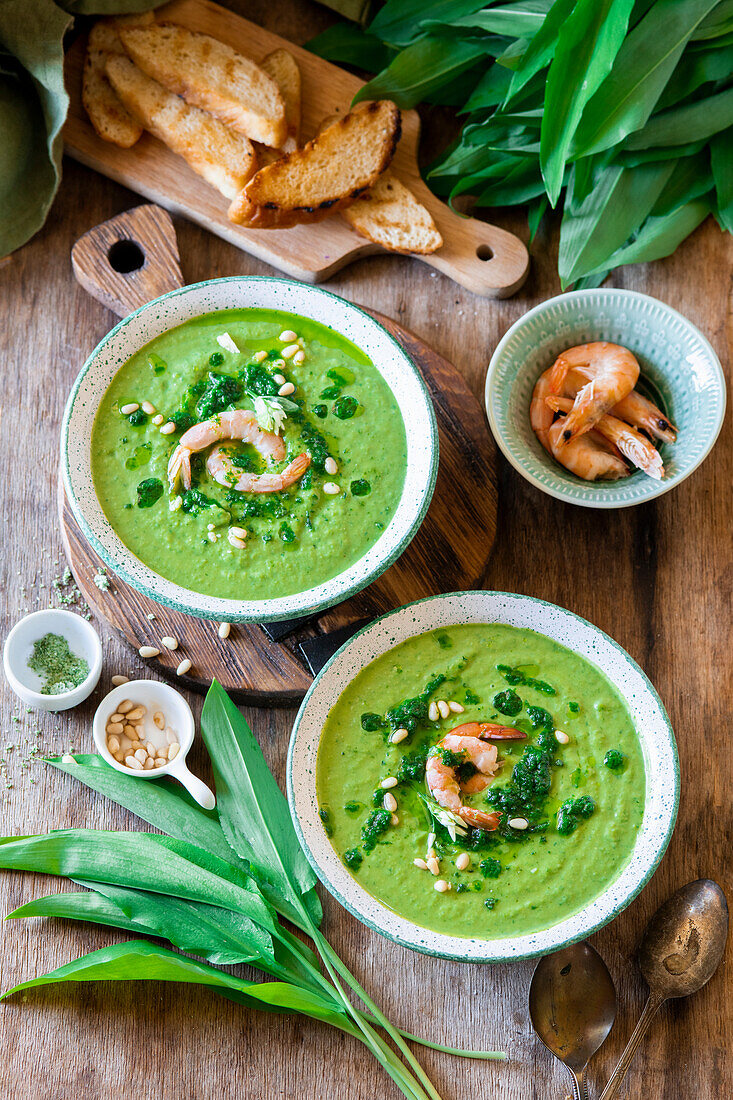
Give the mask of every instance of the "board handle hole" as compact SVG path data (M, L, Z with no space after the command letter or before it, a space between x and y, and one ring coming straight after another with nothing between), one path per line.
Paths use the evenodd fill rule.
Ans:
M142 249L134 240L118 240L110 246L107 255L108 260L112 268L120 274L128 274L142 268L145 262L145 255Z
M476 250L476 254L479 259L483 261L490 261L494 256L494 252L487 244L480 244Z

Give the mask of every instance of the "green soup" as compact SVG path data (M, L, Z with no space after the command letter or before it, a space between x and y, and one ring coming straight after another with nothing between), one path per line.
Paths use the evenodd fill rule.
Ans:
M169 580L200 593L222 598L256 600L294 594L329 580L358 560L377 540L395 513L407 469L404 421L390 388L368 358L351 342L326 327L296 315L271 310L243 309L207 314L172 329L147 344L119 369L100 404L92 432L91 451L94 485L105 515L126 546L145 564ZM226 445L226 454L238 474L224 486L207 472L207 450L192 455L192 489L169 491L167 469L170 456L187 428L234 408L254 410L264 428L274 405L287 414L278 431L287 449L285 460L271 465L251 444L236 442ZM242 492L233 487L240 473L278 473L304 451L311 457L309 470L291 486L275 493ZM244 547L229 542L230 526L245 530ZM280 335L295 332L299 351L293 351ZM294 387L283 401L278 389Z
M467 624L433 631L405 641L361 670L330 711L321 736L317 766L317 789L321 819L334 847L361 885L397 914L437 932L463 937L502 938L545 929L585 907L616 878L630 857L643 816L645 781L642 748L623 700L598 668L559 644L536 632L504 625ZM463 796L464 804L501 816L496 831L471 828L441 813L425 782L426 756L440 751L439 741L451 729L469 721L511 726L526 735L525 740L494 740L504 764L483 791ZM440 758L464 784L477 774L467 755L442 753ZM414 865L415 858L426 862L431 832L439 873ZM465 710L442 719L431 705L440 701L461 705ZM385 810L383 780L399 779L389 790L398 805L395 812ZM444 893L434 888L440 880L450 885Z

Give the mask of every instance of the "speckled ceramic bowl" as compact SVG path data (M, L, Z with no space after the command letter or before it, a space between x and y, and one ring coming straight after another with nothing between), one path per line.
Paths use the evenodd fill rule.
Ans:
M664 303L645 295L621 289L593 289L567 293L549 300L529 311L507 331L491 358L486 380L485 401L492 433L507 459L526 480L551 496L586 507L621 508L649 500L668 492L691 474L710 452L722 425L726 401L725 381L718 357L709 342L686 318ZM568 347L603 339L629 347L641 364L642 378L663 404L664 410L678 429L677 443L659 445L667 474L660 483L640 471L616 482L584 482L559 465L542 447L529 424L529 406L534 385L540 374Z
M348 641L321 671L302 703L291 736L287 769L288 799L297 831L307 857L324 885L350 912L374 930L404 946L433 955L469 961L494 962L517 960L550 952L587 937L618 915L649 881L667 846L676 820L680 779L675 739L667 714L652 684L628 654L602 631L565 609L528 596L496 592L476 591L437 596L408 605L375 621ZM631 857L615 881L587 907L545 930L511 938L488 940L448 936L425 929L396 914L369 894L349 872L328 840L319 816L315 777L318 746L326 716L355 672L406 639L434 629L464 623L500 623L532 629L556 640L601 668L627 704L642 745L646 776L644 819Z
M438 434L432 402L418 370L401 347L379 323L358 307L323 289L279 278L234 276L191 285L157 298L122 320L100 343L82 368L67 402L61 434L61 460L64 485L74 514L87 540L111 570L136 589L163 605L206 619L252 622L272 621L312 613L342 601L367 586L401 555L421 524L432 497L438 466ZM116 372L131 355L164 331L208 312L247 307L283 310L306 316L344 335L368 355L389 386L403 414L407 445L406 475L401 498L391 522L363 557L332 579L300 593L274 599L244 602L202 595L172 583L142 563L123 543L106 519L96 495L91 472L90 443L93 422L102 397Z

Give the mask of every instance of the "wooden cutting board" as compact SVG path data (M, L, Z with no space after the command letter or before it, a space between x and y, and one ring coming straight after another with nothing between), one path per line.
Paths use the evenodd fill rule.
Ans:
M305 282L320 282L357 258L382 252L381 247L361 237L338 215L317 224L282 230L251 230L232 224L227 217L228 201L161 143L146 133L132 149L122 149L99 138L88 120L81 101L81 79L87 39L79 37L67 52L65 78L71 101L64 133L65 150L69 155L171 211L183 215L263 261ZM415 257L478 295L501 298L513 294L524 282L529 267L526 246L514 235L482 221L459 216L431 193L420 177L417 158L421 122L415 110L402 112L403 134L392 165L396 173L430 211L444 239L443 247L432 255ZM156 11L158 21L169 20L221 39L257 61L276 48L286 48L295 56L302 73L303 139L310 139L325 116L347 113L352 98L363 84L356 77L305 50L207 0L177 0Z
M205 622L156 604L110 573L108 591L99 590L95 581L102 564L81 533L62 490L59 495L59 511L65 552L76 581L89 605L137 650L143 644L162 649L160 656L146 663L160 675L199 690L206 690L214 677L240 701L265 705L293 705L301 699L313 679L308 665L321 666L323 653L331 655L355 624L427 595L476 587L484 575L495 538L497 497L494 446L483 410L454 366L392 320L369 310L397 340L420 369L434 403L439 432L440 466L433 499L421 528L402 556L368 588L349 600L300 625L275 642L260 625L233 624L228 640L219 640L216 623ZM91 229L72 249L72 266L82 287L121 317L158 295L183 285L175 232L170 216L159 207L144 205ZM142 257L142 265L131 271L117 271L111 261L120 243ZM181 644L175 652L167 652L159 642L165 636L175 636ZM191 670L179 680L175 669L185 657L193 662Z

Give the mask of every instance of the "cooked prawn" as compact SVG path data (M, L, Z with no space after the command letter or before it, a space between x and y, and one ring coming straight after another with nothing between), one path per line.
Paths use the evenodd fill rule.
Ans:
M248 410L237 409L223 412L214 417L196 424L183 434L169 461L168 474L170 489L174 491L181 477L185 488L191 488L191 455L224 440L237 440L251 444L268 461L280 462L285 458L286 448L283 439L274 433L261 429L254 413ZM271 488L250 491L279 491Z
M438 743L436 748L463 754L467 762L473 763L478 773L462 787L458 780L455 767L444 763L439 753L428 758L426 769L426 778L428 789L440 806L450 811L470 826L490 831L497 829L501 818L498 812L485 812L463 804L462 794L474 793L484 788L501 766L496 746L487 744L481 737L456 735L450 731ZM483 784L478 786L479 777Z
M207 461L207 471L220 484L241 492L261 493L278 492L291 486L303 476L311 462L310 456L304 452L294 459L279 473L267 473L259 474L243 471L234 465L223 444L218 444L211 449Z
M548 434L554 420L554 413L547 403L547 398L553 394L550 384L550 378L553 368L548 368L540 376L535 385L530 405L530 419L531 425L541 444L547 451L551 452Z
M634 355L624 347L603 341L590 343L570 348L561 354L550 369L549 388L554 395L562 395L565 382L570 370L587 381L575 395L574 406L563 424L562 437L556 445L562 448L575 438L587 432L620 401L631 393L638 379L640 371L639 364Z
M669 443L676 442L677 430L674 426L659 408L635 390L620 401L611 411L612 415L632 425L638 429L643 429L656 438Z
M565 423L562 417L552 425L548 433L551 453L556 460L577 476L589 481L602 480L615 480L628 476L630 472L616 446L605 439L594 429L567 442L564 438Z
M651 477L660 481L664 476L664 468L660 454L649 440L632 426L613 415L606 414L596 423L595 430L607 440L616 445L622 454ZM568 398L551 396L546 399L550 409L567 413L573 408L573 402Z

